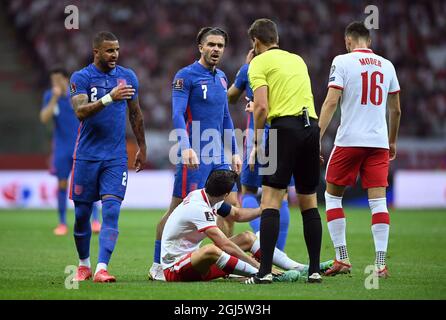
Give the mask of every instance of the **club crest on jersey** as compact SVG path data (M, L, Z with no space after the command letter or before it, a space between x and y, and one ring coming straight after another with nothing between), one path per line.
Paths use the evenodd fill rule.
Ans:
M73 81L70 85L70 93L72 94L76 93L76 90L77 92L76 86L74 82Z
M175 90L183 90L184 86L184 79L177 79L174 81L173 88Z
M223 85L224 89L227 89L227 83L225 79L224 78L220 78L221 84Z
M210 212L206 211L205 213L204 211L206 218L206 220L209 221L215 221L214 215Z

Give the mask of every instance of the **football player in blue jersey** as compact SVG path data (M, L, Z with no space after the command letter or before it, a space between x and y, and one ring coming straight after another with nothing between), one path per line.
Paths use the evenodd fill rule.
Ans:
M53 120L53 127L52 160L50 173L56 176L58 180L58 188L57 195L59 224L54 230L54 235L67 235L68 229L66 219L67 195L67 180L73 164L73 154L79 123L71 104L68 88L68 72L62 67L56 66L50 72L51 89L46 90L44 94L40 117L41 122L45 124ZM98 208L95 204L93 207L92 222L91 228L94 233L99 233L101 226L99 220Z
M230 163L236 172L240 172L242 163L236 145L233 123L228 109L227 92L227 85L228 81L225 73L216 67L220 61L228 42L228 37L225 31L219 28L205 27L200 30L197 36L197 45L201 55L199 60L179 70L174 78L172 86L172 115L173 125L177 135L179 144L178 157L182 160L176 165L176 170L173 194L170 206L157 227L153 264L149 272L149 279L164 280L164 275L160 262L161 238L165 223L172 212L189 192L195 189L203 188L210 173L216 170L231 170ZM216 222L228 237L232 235L233 225L219 218ZM224 153L225 132L230 134L231 150L231 159L226 159ZM238 206L236 185L227 200L233 205ZM208 134L212 136L211 132L216 133L210 140Z
M253 93L248 81L248 70L249 64L254 56L254 51L252 48L247 55L245 63L239 70L237 74L234 82L228 90L228 102L232 104L236 103L245 91L248 102L246 109L247 115L246 133L244 143L243 162L240 181L242 189L242 208L256 208L260 206L257 200L258 189L262 184L262 176L260 176L258 171L260 163L256 163L253 171L250 170L248 163L249 156L252 149L253 141L254 125L252 105L253 97ZM290 218L288 203L288 193L284 197L280 211L280 229L276 247L283 251L286 243ZM256 234L260 229L260 217L249 222L250 226ZM289 186L294 186L294 179L292 178ZM265 131L270 127L266 124Z
M129 112L129 120L139 148L136 154L134 166L137 172L143 169L146 158L146 145L143 118L138 99L138 81L134 72L117 64L120 49L118 39L112 33L103 31L95 35L93 43L94 62L73 74L70 81L70 90L75 113L80 121L79 132L75 149L72 179L70 187L70 197L75 203L75 218L74 237L79 259L79 265L74 281L83 281L92 278L90 263L90 246L91 230L89 220L92 203L100 199L102 203L102 226L99 236L99 251L98 262L94 276L94 282L115 282L116 278L108 273L107 268L118 237L118 221L121 205L126 191L128 175L126 143L125 134L127 108Z

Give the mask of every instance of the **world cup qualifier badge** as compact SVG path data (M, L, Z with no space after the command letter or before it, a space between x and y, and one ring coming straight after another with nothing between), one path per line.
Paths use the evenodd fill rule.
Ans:
M227 83L225 79L224 78L220 78L221 83L225 90L226 88L227 90Z
M127 85L126 79L119 78L118 80L117 78L117 83L118 87L119 85L123 85L123 86Z
M71 84L70 82L70 93L72 94L76 93L76 85L73 81Z
M184 86L184 79L178 78L180 79L175 79L173 86L173 89L176 90L183 90Z

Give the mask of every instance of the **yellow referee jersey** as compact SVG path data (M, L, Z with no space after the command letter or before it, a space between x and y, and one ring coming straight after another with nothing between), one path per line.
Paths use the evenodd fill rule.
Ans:
M278 48L272 48L255 57L249 64L248 74L250 85L253 91L262 86L268 86L268 99L269 111L267 121L269 124L275 117L292 116L297 116L302 114L303 107L308 107L310 117L317 119L316 115L311 87L311 83L306 64L301 57Z

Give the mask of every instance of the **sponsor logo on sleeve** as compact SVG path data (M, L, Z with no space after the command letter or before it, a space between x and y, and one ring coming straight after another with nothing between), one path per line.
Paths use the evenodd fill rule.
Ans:
M73 82L71 82L70 85L70 93L72 94L76 93L77 89L76 88L76 84Z

